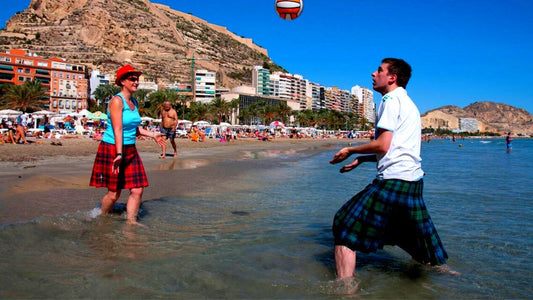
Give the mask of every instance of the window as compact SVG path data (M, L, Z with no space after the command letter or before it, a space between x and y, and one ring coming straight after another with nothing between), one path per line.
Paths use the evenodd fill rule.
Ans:
M66 76L67 79L70 79L70 73L67 73Z
M54 88L53 93L52 95L55 96L57 95L57 89L56 91Z
M29 74L30 73L30 69L24 69L24 73Z
M24 77L22 76L18 76L18 81L23 82L24 81Z
M73 109L76 108L76 102L77 101L73 100L71 101L71 105Z
M17 72L22 73L23 71L23 69L22 68L18 68L17 71Z
M59 108L63 108L63 100L59 100Z
M57 107L57 100L53 100L52 104L54 109L55 108Z
M49 65L45 62L40 62L40 61L36 64L39 66L43 67L47 67Z
M63 72L60 72L60 78L63 78Z
M57 77L57 71L54 71L54 77Z

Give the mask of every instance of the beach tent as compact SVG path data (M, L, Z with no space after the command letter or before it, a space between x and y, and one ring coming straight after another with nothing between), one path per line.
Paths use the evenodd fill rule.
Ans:
M17 116L23 114L21 113L23 112L14 110L8 109L4 109L6 110L0 110L0 115L7 116Z
M183 119L179 119L181 120L178 120L178 126L176 127L181 128L185 128L187 129L191 127L193 122L188 120Z
M53 115L56 113L54 112L45 110L41 110L39 111L33 112L32 115L37 116L42 116L49 115L47 116Z
M86 117L92 113L89 110L85 109L84 109L79 112L78 113L79 116L83 116Z

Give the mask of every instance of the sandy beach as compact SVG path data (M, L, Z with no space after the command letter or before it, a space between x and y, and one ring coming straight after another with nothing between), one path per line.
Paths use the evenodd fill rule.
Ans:
M81 138L54 140L38 139L29 144L20 145L0 144L0 192L0 226L18 222L25 222L41 217L52 217L93 209L106 191L88 186L91 170L98 143L88 138ZM159 159L160 148L151 140L141 140L137 142L137 147L145 166L150 184L143 196L144 201L171 195L193 195L197 193L207 193L216 192L217 186L224 186L224 180L237 175L242 168L250 168L276 157L306 154L337 147L341 143L348 144L349 140L325 139L297 139L280 138L267 142L254 139L242 139L232 143L223 143L215 139L209 139L199 144L185 139L177 139L178 158L172 157L172 146L168 145L166 159ZM228 167L227 162L239 163L238 167ZM126 192L118 202L125 202L127 198ZM57 142L61 141L62 146L52 145L52 141Z

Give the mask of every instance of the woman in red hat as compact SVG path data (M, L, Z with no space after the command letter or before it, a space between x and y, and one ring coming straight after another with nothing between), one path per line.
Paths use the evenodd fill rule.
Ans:
M89 185L97 187L107 187L109 192L102 198L101 209L103 215L109 213L120 196L122 189L130 189L130 194L127 203L127 224L137 224L137 217L142 197L144 187L149 186L142 161L135 147L136 136L140 135L151 137L160 145L166 141L161 136L140 127L141 119L138 110L138 102L131 96L138 90L139 76L143 73L136 70L130 65L126 65L117 70L115 83L121 88L121 92L114 96L110 101L108 107L108 124L97 152Z

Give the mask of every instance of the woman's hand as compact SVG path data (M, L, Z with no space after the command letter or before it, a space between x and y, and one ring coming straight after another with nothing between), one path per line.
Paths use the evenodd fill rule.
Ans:
M153 138L156 143L160 146L164 146L166 143L166 138L165 138L161 135L154 135Z
M122 161L122 155L118 155L114 160L113 162L112 171L113 174L118 174L120 170L120 165Z

